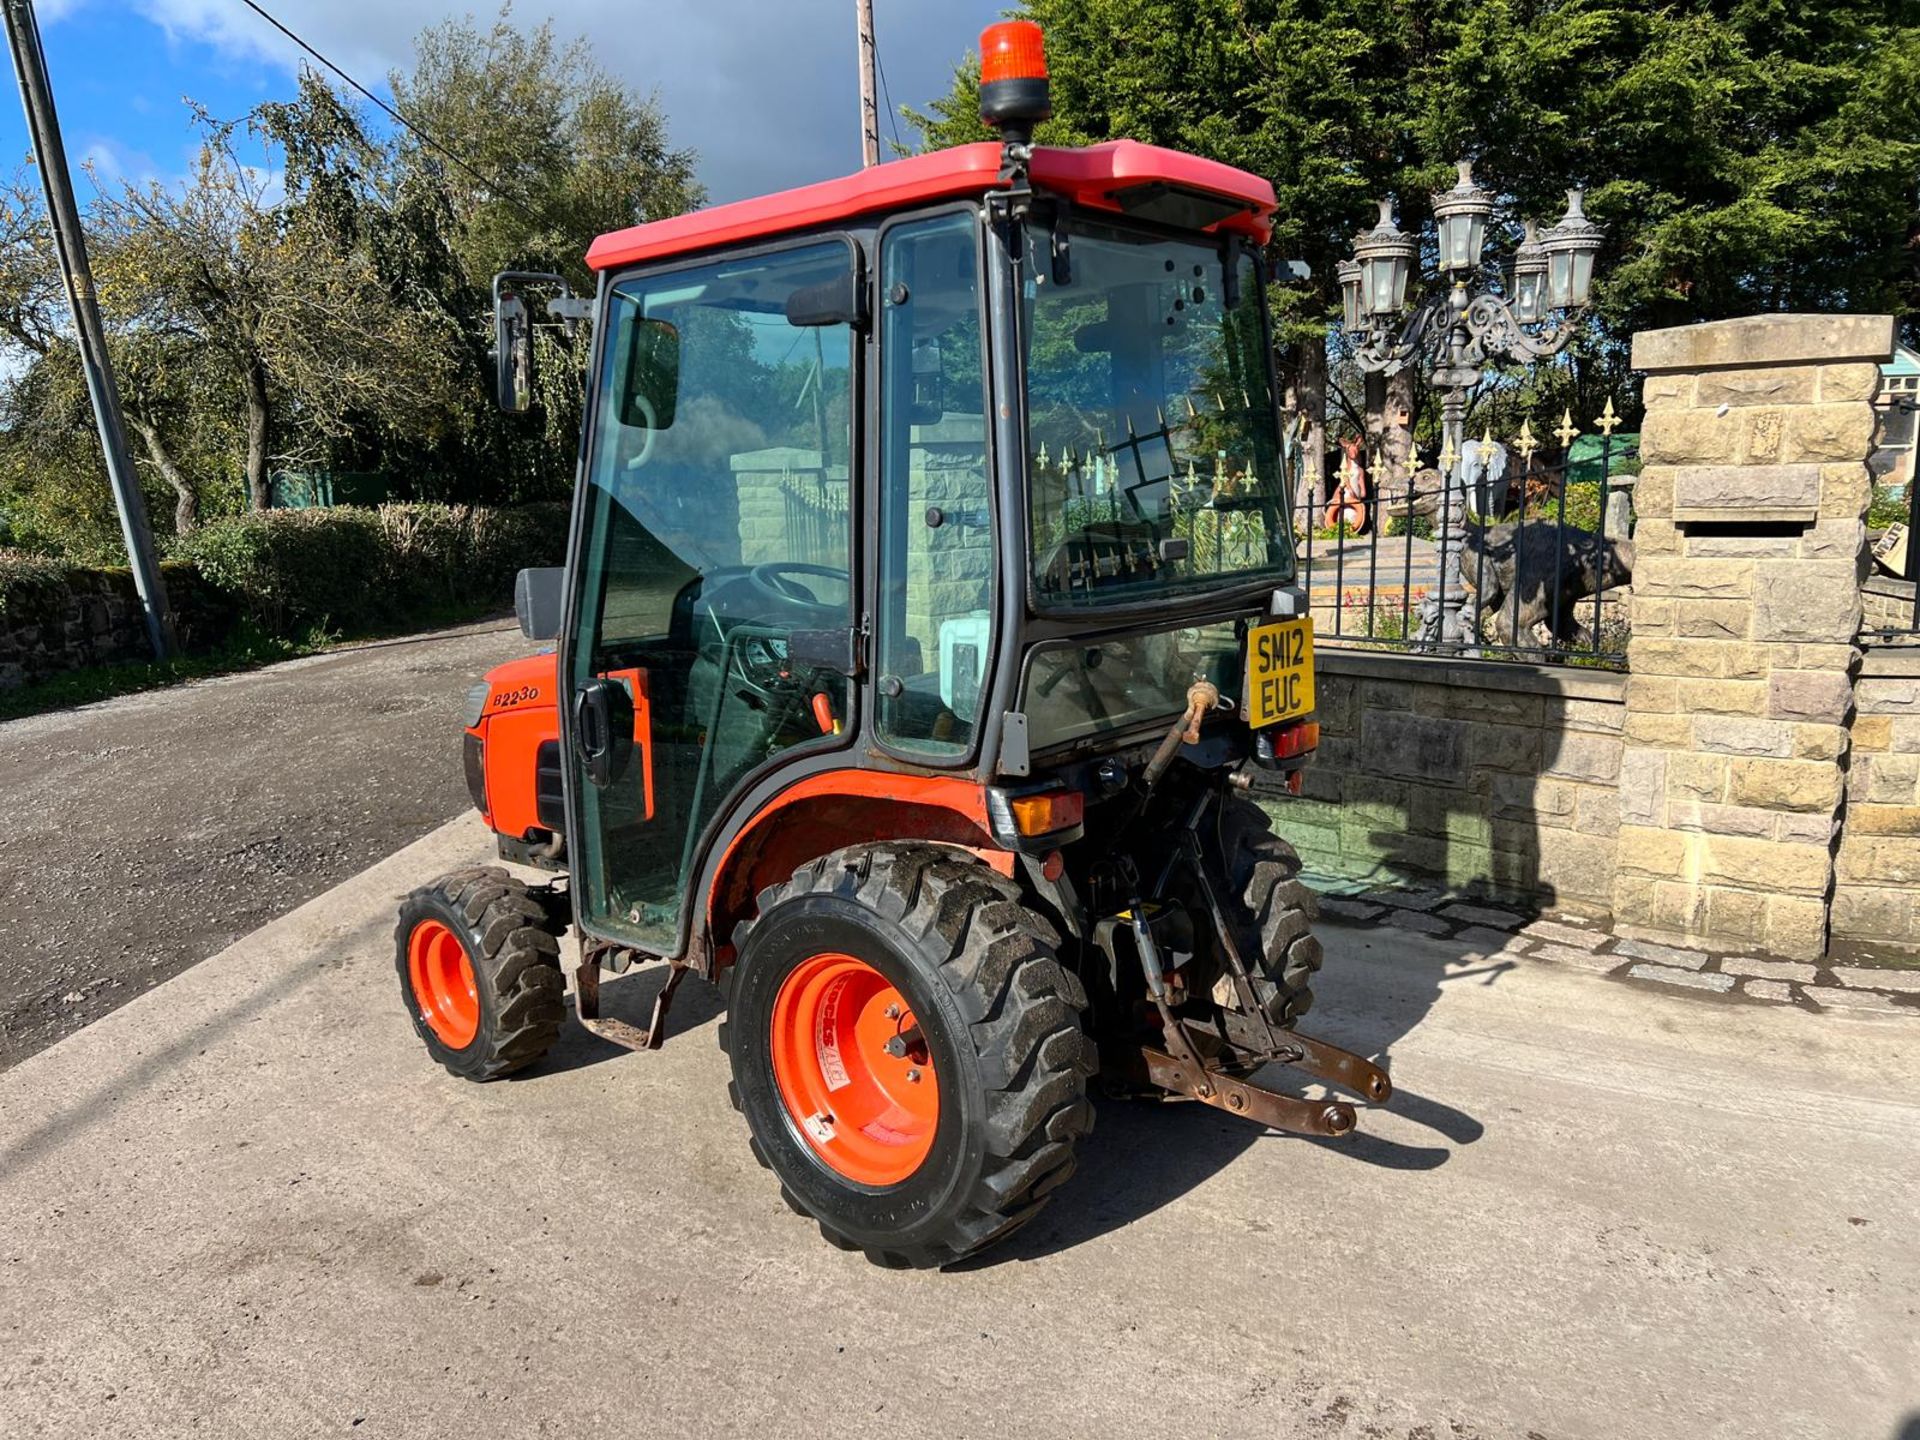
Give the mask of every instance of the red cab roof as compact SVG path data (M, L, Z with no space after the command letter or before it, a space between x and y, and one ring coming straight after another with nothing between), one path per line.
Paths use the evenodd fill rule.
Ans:
M980 141L874 166L848 176L636 226L598 237L586 256L590 268L604 270L969 195L1000 188L1001 146ZM1203 228L1212 233L1234 233L1264 244L1270 234L1276 196L1270 184L1257 176L1218 162L1123 139L1084 148L1035 148L1029 170L1034 188L1063 195L1079 206L1116 212L1134 208L1150 214L1142 197L1196 195L1214 203L1189 213L1210 218Z

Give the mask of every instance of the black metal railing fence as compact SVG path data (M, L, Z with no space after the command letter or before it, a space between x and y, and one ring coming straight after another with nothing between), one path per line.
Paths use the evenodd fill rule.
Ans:
M1618 422L1610 403L1596 424L1600 437L1597 455L1575 460L1570 443L1579 433L1567 415L1556 432L1565 459L1546 464L1527 422L1510 448L1475 441L1398 483L1383 485L1364 474L1353 451L1320 497L1295 477L1293 514L1301 580L1321 643L1624 669L1628 628L1626 597L1631 578L1631 477L1637 473L1637 438L1613 433Z

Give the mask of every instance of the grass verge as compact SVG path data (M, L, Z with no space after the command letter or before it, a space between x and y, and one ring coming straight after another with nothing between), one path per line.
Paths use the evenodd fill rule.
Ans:
M339 633L316 627L297 640L269 634L251 622L241 621L227 640L213 649L163 662L125 662L81 668L23 686L0 690L0 721L70 708L204 678L241 672L351 644L420 633L478 621L499 614L497 605L449 606L414 618L404 627Z

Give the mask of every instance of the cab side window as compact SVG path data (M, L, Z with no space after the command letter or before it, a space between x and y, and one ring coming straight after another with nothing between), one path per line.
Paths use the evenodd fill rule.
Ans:
M881 543L878 619L879 730L894 747L934 755L961 755L971 749L990 658L993 546L979 299L977 218L959 212L889 229L881 257L882 332Z

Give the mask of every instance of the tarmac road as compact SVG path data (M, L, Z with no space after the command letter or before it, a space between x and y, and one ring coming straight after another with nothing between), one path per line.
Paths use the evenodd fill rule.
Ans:
M1313 1030L1389 1060L1399 1093L1344 1144L1281 1138L1199 1106L1104 1104L1077 1173L1038 1220L1001 1249L953 1273L886 1273L827 1246L780 1202L727 1103L710 989L689 984L664 1051L627 1056L569 1027L549 1059L516 1081L470 1086L429 1065L403 1014L391 956L394 899L423 878L488 853L479 821L460 819L0 1077L0 1436L458 1437L599 1435L924 1436L1576 1437L1909 1440L1920 1426L1920 1021L1668 993L1389 930L1330 928ZM607 986L609 1008L638 1019L661 973L648 967Z
M494 623L353 647L249 672L0 723L0 787L9 815L0 840L0 981L0 1070L92 1021L471 807L461 772L458 714L466 689L489 667L532 648L514 626Z

